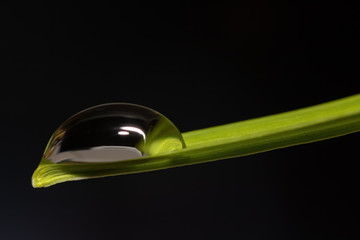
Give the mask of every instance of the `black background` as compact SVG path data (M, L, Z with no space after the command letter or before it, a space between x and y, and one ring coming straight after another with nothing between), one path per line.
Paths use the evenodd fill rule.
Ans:
M343 1L324 5L286 4L273 5L256 1L250 3L194 4L176 2L160 5L132 1L132 4L87 3L78 5L61 3L51 4L1 4L1 57L4 61L1 66L1 160L0 239L260 239L325 239L331 237L346 239L356 239L359 221L354 209L358 206L358 158L359 134L354 134L326 141L239 158L154 172L64 183L45 189L32 189L30 180L51 134L66 118L87 107L108 102L129 102L144 105L157 110L172 120L182 132L228 123L308 106L359 93L359 10Z

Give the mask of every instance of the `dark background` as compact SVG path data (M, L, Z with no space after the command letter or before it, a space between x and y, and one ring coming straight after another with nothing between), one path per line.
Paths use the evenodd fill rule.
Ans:
M75 5L60 3L50 5L18 4L1 4L1 57L4 61L1 66L1 158L0 239L248 239L325 239L331 237L346 239L356 239L359 224L355 209L358 205L358 151L360 135L354 134L326 141L239 158L154 172L64 183L45 189L32 189L31 176L53 131L69 116L87 107L108 102L129 102L144 105L157 110L172 120L182 132L238 121L308 106L359 93L359 9L342 1L325 5L285 4L273 5L256 1L250 3L194 4L175 2L162 5L132 1L134 3L117 5L93 3Z

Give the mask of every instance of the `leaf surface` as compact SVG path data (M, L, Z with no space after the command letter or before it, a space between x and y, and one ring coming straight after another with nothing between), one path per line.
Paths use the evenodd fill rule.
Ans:
M33 187L47 187L62 182L84 179L143 172L163 169L243 156L301 144L309 143L360 131L360 94L314 106L292 111L244 121L208 128L182 133L184 138L187 148L166 154L109 163L55 164L48 160L43 158L33 175L32 181Z

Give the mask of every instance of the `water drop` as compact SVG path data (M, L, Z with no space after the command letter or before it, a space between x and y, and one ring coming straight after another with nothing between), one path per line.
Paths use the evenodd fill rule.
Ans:
M52 136L45 150L43 157L57 164L73 163L110 162L125 160L166 153L185 148L185 144L181 134L174 124L164 116L158 112L149 108L138 105L125 103L110 103L89 108L74 115L59 126Z

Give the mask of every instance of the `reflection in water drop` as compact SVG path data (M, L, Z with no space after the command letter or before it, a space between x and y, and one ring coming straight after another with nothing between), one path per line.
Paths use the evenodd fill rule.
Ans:
M96 106L85 110L71 117L62 124L53 134L44 153L45 158L55 163L74 162L110 162L131 159L165 153L180 149L185 148L185 144L181 134L174 124L168 119L161 114L151 109L138 105L122 103L110 103Z

